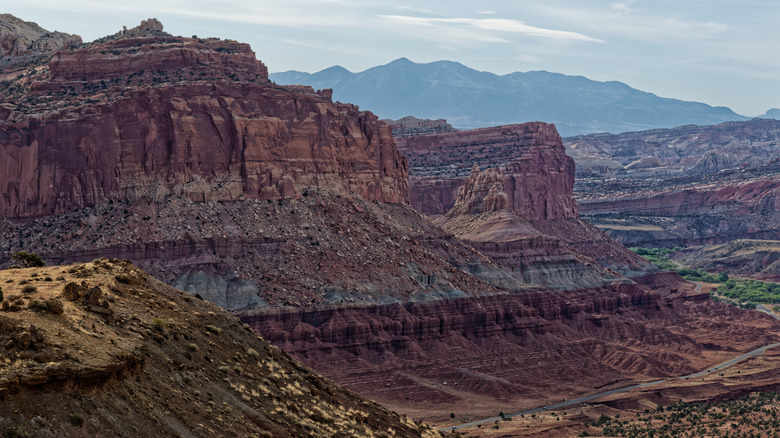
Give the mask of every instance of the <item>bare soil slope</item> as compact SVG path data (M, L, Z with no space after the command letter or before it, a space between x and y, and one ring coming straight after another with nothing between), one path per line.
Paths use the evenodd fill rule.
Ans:
M0 318L0 429L17 436L48 437L121 436L243 437L360 436L436 436L440 434L389 411L328 381L260 338L230 314L216 306L157 281L125 261L101 259L90 263L60 267L0 270L0 281L5 297Z

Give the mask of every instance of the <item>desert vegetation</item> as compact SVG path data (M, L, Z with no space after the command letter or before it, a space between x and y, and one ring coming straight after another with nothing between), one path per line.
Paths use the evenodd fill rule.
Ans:
M749 279L730 278L727 272L715 274L707 272L702 269L691 269L682 267L670 258L668 254L683 249L679 247L671 248L657 248L631 247L632 251L646 259L661 269L679 273L685 280L719 284L711 296L716 301L724 301L746 308L755 308L755 303L772 304L780 304L780 284L772 282Z
M611 416L604 414L597 419L585 424L586 428L578 436L635 437L754 437L777 437L780 424L778 413L780 406L780 392L761 392L747 395L734 400L714 402L680 402L665 406L658 406L655 410L646 409L642 412L637 412L634 418L626 418L619 415Z

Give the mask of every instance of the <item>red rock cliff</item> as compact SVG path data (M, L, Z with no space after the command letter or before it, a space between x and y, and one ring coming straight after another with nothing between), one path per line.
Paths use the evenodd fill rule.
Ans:
M28 87L37 100L32 104L4 105L0 110L0 216L10 218L32 217L68 211L113 200L135 200L142 196L179 194L196 201L299 197L303 188L314 187L347 196L360 196L368 200L398 203L407 202L407 164L395 147L389 127L379 122L377 117L352 105L335 103L311 90L287 89L267 82L267 71L245 44L154 35L137 38L126 38L73 51L59 52Z
M410 160L410 201L415 208L428 215L437 216L445 214L455 203L458 187L462 185L474 164L484 168L501 168L506 177L504 184L509 208L527 220L546 220L577 217L577 210L572 195L574 180L574 161L567 155L554 125L536 122L523 124L456 132L396 138L398 148Z

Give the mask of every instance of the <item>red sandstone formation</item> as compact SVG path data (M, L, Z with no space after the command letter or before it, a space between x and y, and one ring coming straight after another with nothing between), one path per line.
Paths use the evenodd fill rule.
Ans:
M512 398L539 395L542 382L554 381L561 395L632 378L632 374L655 376L687 371L712 358L703 354L729 348L744 350L766 339L744 312L710 304L697 305L679 294L679 276L650 272L621 247L579 221L571 193L574 169L553 126L539 123L441 135L439 144L419 135L403 144L420 144L416 168L430 168L430 178L455 191L434 195L454 205L458 187L475 164L500 171L475 179L460 199L465 211L450 220L480 227L456 231L483 245L490 258L432 223L407 204L407 164L394 146L389 127L351 105L330 102L329 93L304 87L280 87L266 82L266 70L246 46L233 42L171 37L152 22L81 49L57 53L48 66L39 66L0 91L0 251L4 256L22 250L40 252L48 262L91 260L100 256L129 258L169 283L242 313L252 326L299 357L369 395L400 405L422 401L452 402L470 395ZM576 288L584 279L602 286L564 291L539 288L528 283ZM481 214L494 218L496 234L470 218ZM454 391L443 390L443 380L463 383ZM610 269L635 277L633 283Z
M458 188L462 185L474 165L484 168L507 167L506 173L511 178L506 191L510 208L519 212L525 220L569 218L577 218L577 211L571 194L574 181L574 161L566 155L559 135L553 125L541 123L521 124L448 133L396 138L397 147L410 161L410 201L417 210L434 217L444 215L454 204Z
M632 276L641 276L649 268L648 264L579 218L572 193L574 181L574 161L566 155L560 138L554 126L539 122L442 134L423 135L396 139L400 149L410 161L410 200L415 209L434 217L447 213L440 223L449 231L477 246L479 250L492 258L526 274L524 279L544 284L573 287L583 287L602 278L617 278L618 274L607 272L608 268ZM543 264L542 277L547 276L547 280L525 271L538 262ZM481 173L475 172L467 179L472 164L497 169ZM529 245L543 249L536 252L537 260L529 259ZM538 266L530 271L537 272L542 268ZM549 259L554 253L556 260ZM479 215L493 211L497 213Z
M161 197L174 193L199 202L244 199L300 198L302 190L312 187L383 202L406 202L406 162L394 147L390 130L373 115L348 104L335 104L314 93L295 92L267 83L267 69L243 43L155 36L121 39L96 46L56 53L48 67L48 75L31 84L32 95L42 97L32 108L0 109L0 154L4 157L0 171L1 188L0 215L7 218L33 217L64 212L116 200L134 201L146 196ZM46 102L51 95L62 99Z
M575 192L580 212L612 237L629 246L683 246L726 242L744 238L777 239L780 235L780 205L777 201L777 182L780 178L780 121L756 119L751 121L726 123L714 126L693 126L619 134L603 134L575 137L564 140L568 150L577 162L577 180Z
M381 120L392 127L394 136L399 137L446 132L454 132L458 130L453 127L443 119L432 120L428 119L421 119L411 116L407 116L397 120L385 119Z
M609 385L622 386L638 380L688 374L720 359L774 340L776 336L767 334L774 320L708 301L707 296L691 301L673 294L664 300L657 294L629 284L595 289L564 292L545 291L404 305L400 304L356 309L297 310L287 313L243 315L242 319L265 337L307 363L315 364L322 373L389 406L419 413L441 422L453 412L470 417L490 416L509 406L529 408L557 401Z
M635 246L683 246L722 243L738 239L780 239L780 160L761 166L761 172L721 172L717 178L689 181L673 180L647 185L641 189L629 189L630 182L617 180L603 186L603 193L580 194L579 207L582 214L610 235L626 245ZM758 176L767 173L771 176Z

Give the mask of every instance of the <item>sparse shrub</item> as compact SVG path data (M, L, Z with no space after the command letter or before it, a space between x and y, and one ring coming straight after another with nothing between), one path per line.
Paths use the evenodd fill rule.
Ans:
M26 294L29 294L34 293L37 291L37 287L32 285L26 285L22 288L22 292Z
M211 325L206 325L205 328L208 332L215 334L221 334L222 330L221 328Z
M164 318L159 318L155 317L153 321L154 326L158 331L163 332L167 330L169 328L170 324L168 320Z
M74 426L79 427L83 427L85 422L84 417L78 414L72 414L70 418L70 423Z
M119 274L115 276L116 281L123 284L129 284L131 283L131 279L128 275L124 274Z
M260 355L255 349L251 348L249 348L246 352L247 356L255 360L259 360L260 356Z
M57 276L55 279L55 280L60 281L65 281L65 277L63 276Z
M48 310L48 306L45 302L38 300L31 300L28 304L28 309L38 312Z
M49 276L48 276L44 278L44 281L48 282L52 282L54 280Z
M42 259L38 254L20 251L16 253L11 256L14 260L18 261L23 267L39 267L46 266Z
M3 291L2 292L2 287L0 287L0 302L2 302L4 298Z
M224 365L219 367L218 366L218 370L225 373L229 373L231 369L228 365Z
M199 351L199 347L194 343L190 343L189 346L189 350L195 352Z

